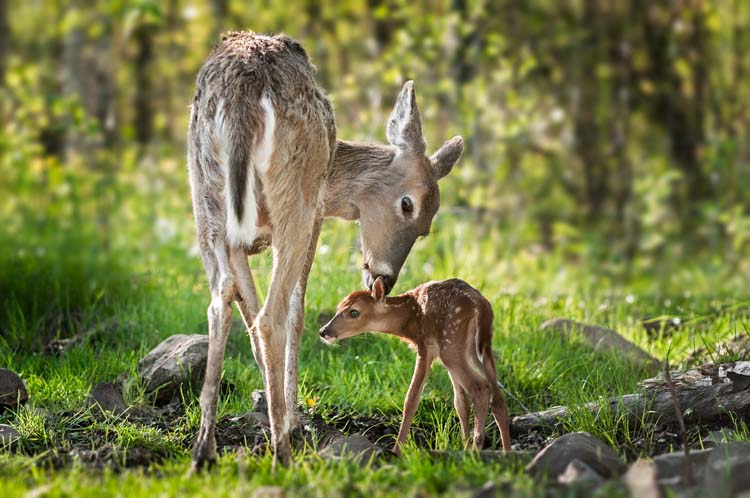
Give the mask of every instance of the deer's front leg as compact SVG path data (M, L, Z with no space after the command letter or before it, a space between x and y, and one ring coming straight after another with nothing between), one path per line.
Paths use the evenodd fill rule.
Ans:
M210 278L212 299L207 311L209 330L209 344L205 378L200 397L201 417L201 425L194 445L193 452L191 471L198 471L206 465L212 465L216 460L216 450L215 433L216 413L220 381L227 338L230 326L232 311L231 304L235 297L236 290L234 280L229 265L225 248L223 246L215 249L208 266L214 278Z
M432 359L422 352L418 352L416 364L412 379L404 403L402 420L397 439L392 451L398 455L401 454L400 446L407 440L412 421L417 409L426 380Z
M287 418L290 424L290 430L293 431L298 428L300 424L297 406L299 358L300 343L304 327L304 312L306 288L310 271L313 261L323 219L323 213L319 212L318 217L314 225L310 244L308 248L302 273L298 284L294 290L290 304L289 339L286 346L285 371L285 399L287 411Z

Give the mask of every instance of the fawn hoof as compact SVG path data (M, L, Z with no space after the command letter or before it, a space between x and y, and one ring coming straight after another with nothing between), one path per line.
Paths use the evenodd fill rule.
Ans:
M398 457L402 457L403 456L400 445L396 444L391 450L391 451L394 455Z

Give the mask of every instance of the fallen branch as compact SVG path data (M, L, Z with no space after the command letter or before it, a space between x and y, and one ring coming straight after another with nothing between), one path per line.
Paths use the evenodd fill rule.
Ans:
M706 366L692 370L671 372L676 394L676 399L680 406L685 407L684 419L688 422L710 422L731 415L745 416L750 410L750 361L740 361L726 364ZM534 431L543 431L559 427L561 423L572 418L574 414L582 411L589 412L597 416L627 418L631 424L646 423L674 424L678 421L674 406L674 400L663 375L642 381L642 392L585 404L577 407L554 407L543 411L516 416L511 420L511 431L515 434Z

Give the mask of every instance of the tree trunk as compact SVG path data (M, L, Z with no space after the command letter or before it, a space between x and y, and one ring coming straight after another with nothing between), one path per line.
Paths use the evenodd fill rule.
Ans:
M670 372L677 391L677 398L686 421L690 423L709 423L730 417L745 417L750 409L750 361L742 361L720 365L705 366L694 370ZM614 398L601 402L592 402L573 409L566 407L556 407L546 410L514 417L511 421L511 430L515 434L534 431L552 432L558 429L563 422L582 410L614 420L627 419L631 426L639 426L645 423L656 423L664 425L676 424L677 419L672 396L661 376L642 381L643 392Z
M135 70L135 100L134 104L135 110L134 124L137 142L142 146L148 144L151 140L153 132L153 84L151 67L153 58L153 26L146 24L142 24L133 32L136 43Z
M0 0L0 87L5 86L5 77L7 69L7 61L9 52L10 38L10 32L8 20L8 4L7 0Z

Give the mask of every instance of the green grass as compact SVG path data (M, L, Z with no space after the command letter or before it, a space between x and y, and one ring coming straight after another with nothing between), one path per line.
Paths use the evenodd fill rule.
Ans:
M0 311L0 364L23 375L31 401L18 411L0 414L0 423L12 423L23 434L17 453L0 452L0 495L8 498L45 490L44 496L244 496L261 486L281 486L292 496L425 496L462 494L491 482L515 496L537 496L545 486L524 475L523 461L512 459L486 464L472 457L439 459L428 456L427 449L459 449L460 441L449 379L440 365L434 365L414 425L418 441L410 440L404 459L361 468L350 461L325 462L308 449L297 455L293 469L271 470L271 457L223 456L214 471L186 479L190 444L201 416L194 396L186 392L187 414L164 429L93 416L83 403L90 389L100 381L115 381L121 372L133 373L140 356L173 333L206 333L207 290L200 261L192 252L188 228L185 236L148 247L120 245L100 253L92 242L15 237L14 243L0 250L0 271L4 296ZM655 355L679 367L692 351L748 331L746 276L715 261L664 260L657 272L635 266L628 271L559 252L543 253L520 249L506 233L464 219L446 210L436 219L432 236L417 242L397 286L396 293L430 279L461 277L481 289L493 304L496 316L494 344L500 380L531 410L576 404L631 392L647 373L616 355L594 355L576 341L563 341L538 329L547 318L561 316L610 326ZM382 335L362 335L331 349L317 339L317 313L334 308L341 297L360 286L356 226L333 221L325 227L307 294L305 333L301 352L300 396L325 418L374 415L397 427L401 406L413 370L414 356L402 342ZM262 386L246 335L237 321L229 341L223 377L237 388L219 402L219 416L250 410L252 391ZM563 429L586 430L603 439L626 457L650 452L653 428L579 411ZM54 471L54 448L69 448L83 438L94 448L111 447L121 463L138 447L160 451L165 461L146 468L125 470L118 466L96 470L74 460ZM676 333L649 339L640 325L642 317L679 316L684 324ZM73 330L86 332L83 342L58 358L41 353L44 343L55 336L68 337ZM267 289L270 259L267 255L250 260L261 294ZM126 402L144 404L142 393L133 385L125 392ZM746 422L737 420L738 437L748 439ZM508 400L512 414L523 411L515 401ZM495 430L488 435L495 448L500 444ZM45 253L37 256L34 247L45 247Z

